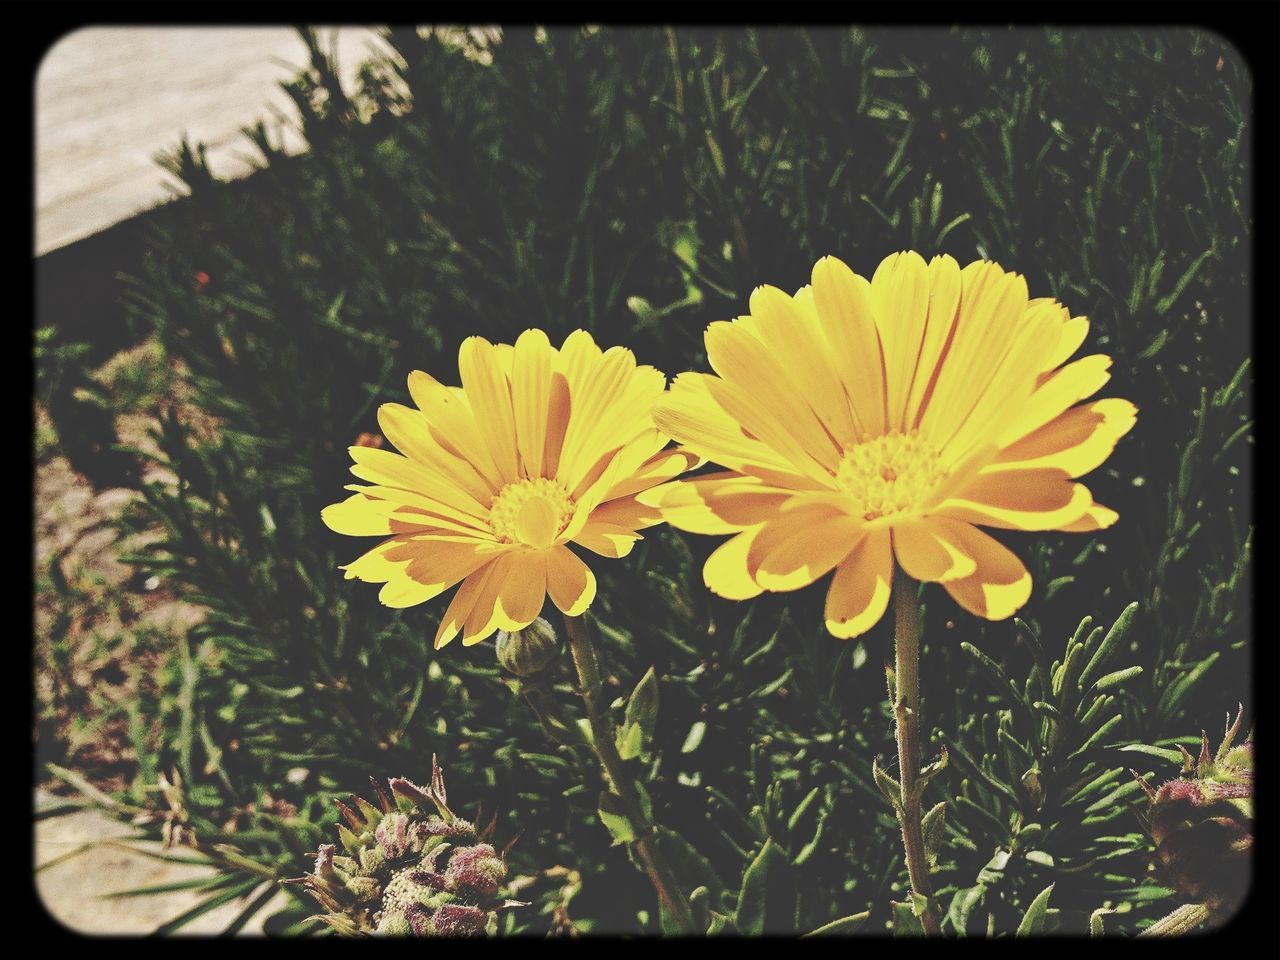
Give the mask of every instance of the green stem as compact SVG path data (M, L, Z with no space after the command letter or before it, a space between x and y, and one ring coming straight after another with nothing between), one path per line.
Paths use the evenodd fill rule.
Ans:
M1141 937L1179 936L1192 932L1209 918L1209 909L1203 904L1187 904L1176 909L1136 936Z
M926 936L941 936L941 926L934 902L923 840L921 790L917 788L920 772L919 722L920 701L919 680L919 625L916 581L895 567L895 677L896 701L893 705L899 760L901 790L899 818L912 894L925 898L925 906L921 919Z
M637 788L617 750L615 727L604 703L601 677L593 643L583 618L565 616L567 635L592 733L592 747L602 766L607 785L622 804L622 808L636 835L631 845L660 898L681 933L697 933L689 903L659 849L654 824L644 813Z

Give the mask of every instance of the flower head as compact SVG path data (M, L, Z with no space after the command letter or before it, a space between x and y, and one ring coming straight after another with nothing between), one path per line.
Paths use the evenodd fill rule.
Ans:
M704 339L714 374L682 373L655 407L655 422L688 450L728 470L666 485L642 495L673 526L701 534L735 534L710 556L703 571L709 589L732 600L800 588L835 569L826 603L826 626L836 637L856 637L878 622L886 607L895 563L917 580L940 582L963 608L991 620L1010 616L1029 598L1030 578L1019 558L978 527L1085 532L1107 527L1118 518L1073 479L1099 466L1135 421L1136 409L1126 400L1106 399L1080 405L1108 380L1109 357L1094 355L1066 364L1085 338L1089 325L1052 299L1029 299L1025 279L984 260L961 269L950 256L927 263L915 252L886 257L869 282L831 256L817 262L810 284L791 297L775 287L758 287L750 298L750 315L709 325Z
M370 777L378 804L356 797L336 804L345 821L337 826L342 850L335 844L321 844L312 873L297 879L326 911L316 917L341 935L476 936L496 928L497 910L525 904L498 896L508 874L505 856L487 842L497 820L478 830L476 823L458 817L448 808L442 773L433 756L432 785L424 788L400 777L386 783Z
M595 596L595 579L588 566L566 546L571 542L605 557L624 557L640 537L639 530L661 521L658 510L638 503L636 495L685 471L695 459L688 453L663 449L669 439L653 426L650 410L667 383L661 371L637 364L631 352L618 346L602 352L585 330L572 332L557 351L540 330L527 330L510 347L471 336L458 351L462 387L447 387L419 370L409 376L409 391L417 408L385 403L378 412L381 431L402 453L362 446L350 447L353 474L373 485L350 485L355 495L322 511L323 521L337 533L388 538L344 568L348 578L384 584L378 598L389 607L406 607L430 600L461 581L434 640L438 648L462 633L463 644L475 644L497 630L520 631L538 617L547 595L565 615L581 615Z

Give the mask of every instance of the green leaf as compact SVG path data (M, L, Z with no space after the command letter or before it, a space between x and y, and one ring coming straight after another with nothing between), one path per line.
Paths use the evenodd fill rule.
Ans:
M1117 911L1106 908L1100 908L1092 912L1089 919L1090 937L1101 937L1105 935L1103 923L1103 917Z
M938 853L945 835L945 821L946 801L941 801L924 814L921 821L921 828L925 855L930 867L936 866Z
M833 921L803 935L802 938L853 934L870 917L870 909L861 913L852 915Z
M658 845L664 857L684 889L695 889L700 886L708 887L711 902L719 904L724 885L709 861L686 838L667 828L658 825L656 829Z
M890 802L896 811L900 808L902 801L902 789L900 784L890 776L879 766L878 758L873 758L872 774L874 779L881 792Z
M1210 668L1216 663L1220 656L1220 651L1215 651L1209 656L1167 688L1161 698L1158 707L1161 714L1166 717L1170 717L1175 714L1183 699Z
M911 902L892 901L891 905L892 911L892 934L893 938L906 937L923 937L925 933L921 920Z
M1137 614L1139 605L1136 601L1126 606L1107 633L1101 644L1080 675L1079 686L1083 689L1097 670L1102 667L1113 654L1125 637Z
M195 906L163 924L152 932L151 936L160 937L167 936L177 931L192 921L224 904L247 894L264 881L256 877L235 885Z
M633 826L622 809L622 802L619 797L606 791L601 793L599 801L598 812L601 820L613 838L615 845L632 843L637 837Z
M986 885L978 884L974 886L957 890L948 909L947 916L957 936L965 936L969 916L975 906L981 902L986 891Z
M772 839L768 838L755 858L745 872L740 892L735 921L738 930L742 935L755 936L763 934L766 929L766 919L769 914L768 903L770 894L776 892L779 875L788 870L787 857Z
M1128 668L1116 671L1105 675L1097 680L1094 685L1094 689L1100 692L1110 689L1142 674L1143 670L1142 666L1133 666Z
M706 723L703 721L696 721L691 727L681 748L681 754L688 754L694 752L700 744L706 731Z
M1052 884L1040 893L1033 901L1024 915L1015 933L1015 937L1022 937L1035 936L1043 931L1046 910L1054 885Z
M1179 279L1170 293L1155 304L1155 312L1159 315L1165 314L1177 300L1194 277L1206 259L1216 252L1212 246L1200 254L1188 267Z
M638 683L628 699L624 716L624 724L638 724L646 741L652 738L658 712L659 700L658 682L654 668L650 667Z
M1117 748L1121 751L1140 753L1156 757L1169 762L1181 764L1182 760L1182 755L1180 751L1162 748L1145 744L1131 744Z
M616 746L619 756L624 760L630 760L642 755L644 743L643 731L638 723L630 723L619 727L616 732Z

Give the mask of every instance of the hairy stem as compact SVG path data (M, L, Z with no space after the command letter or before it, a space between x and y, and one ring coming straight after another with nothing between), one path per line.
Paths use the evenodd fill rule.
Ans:
M697 933L689 903L659 849L655 827L650 817L645 815L636 786L616 748L615 727L604 703L601 677L593 643L583 618L565 616L567 635L592 733L592 747L602 766L606 782L613 794L619 798L623 810L635 833L635 838L630 844L644 868L660 900L682 933Z
M893 705L899 759L901 791L899 814L911 891L927 902L921 920L926 936L939 936L941 932L940 920L934 903L923 838L921 790L917 789L920 773L919 717L920 702L919 679L919 625L916 581L899 569L895 569L895 671L896 701Z

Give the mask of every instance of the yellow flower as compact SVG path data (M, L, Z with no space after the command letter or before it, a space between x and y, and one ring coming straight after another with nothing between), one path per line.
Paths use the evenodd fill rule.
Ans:
M917 580L940 582L964 609L991 620L1011 616L1030 596L1030 578L1020 559L975 525L1018 530L1093 531L1118 519L1074 479L1100 465L1135 421L1136 409L1129 401L1108 398L1077 406L1109 380L1110 358L1096 354L1062 366L1084 341L1089 325L1052 299L1029 300L1024 278L983 260L963 268L945 255L927 264L916 252L886 257L869 282L830 256L815 265L811 283L793 297L774 287L760 287L751 295L749 316L709 325L704 339L715 374L682 373L655 407L655 423L690 451L729 470L663 486L642 496L678 528L704 534L737 534L712 553L703 571L709 589L731 600L801 588L835 568L826 601L825 624L839 638L860 635L881 619L889 596L895 561Z
M585 330L572 332L557 351L542 331L526 330L511 347L471 336L459 348L460 387L447 387L419 370L409 375L409 392L418 409L387 403L378 410L384 435L405 455L365 446L350 447L353 474L374 486L350 485L355 495L322 511L323 521L338 534L391 537L343 568L347 577L384 584L378 598L389 607L406 607L427 601L462 581L439 626L435 644L442 647L461 631L464 645L476 643L498 630L521 630L539 615L547 595L565 615L580 615L595 597L595 579L588 566L565 545L572 542L605 557L623 557L641 537L638 530L662 521L657 510L639 504L636 494L680 474L695 461L691 454L663 449L669 439L653 426L650 410L667 383L661 371L636 364L633 354L620 346L602 352Z

